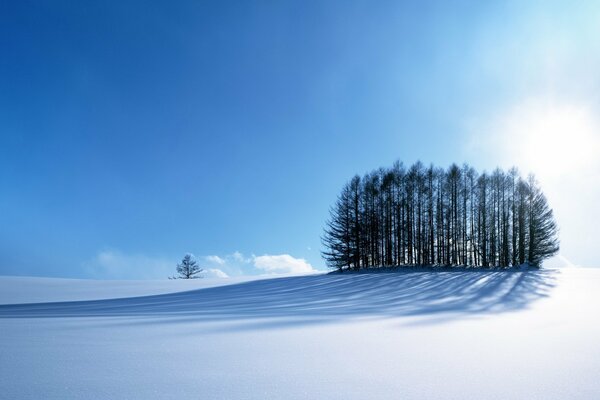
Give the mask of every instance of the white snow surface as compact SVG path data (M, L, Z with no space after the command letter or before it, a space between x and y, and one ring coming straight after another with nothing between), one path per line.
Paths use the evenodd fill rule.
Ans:
M105 280L32 277L0 276L0 304L8 304L94 300L129 297L144 296L192 290L244 282L259 279L264 279L264 276L246 276L230 278L171 279L155 280Z
M199 289L179 282L139 282L59 280L41 280L37 278L0 278L0 399L448 399L600 399L600 269L573 269L506 272L424 272L316 275L266 279L239 282L223 279L215 286L198 280ZM114 289L114 298L106 298Z

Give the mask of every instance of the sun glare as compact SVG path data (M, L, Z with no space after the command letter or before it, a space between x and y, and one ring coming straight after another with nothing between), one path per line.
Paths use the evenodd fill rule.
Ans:
M509 150L509 154L513 154L515 164L541 177L550 179L565 176L592 166L596 161L600 143L598 125L590 112L584 107L570 105L542 104L530 103L517 108L507 120L506 133L506 145Z

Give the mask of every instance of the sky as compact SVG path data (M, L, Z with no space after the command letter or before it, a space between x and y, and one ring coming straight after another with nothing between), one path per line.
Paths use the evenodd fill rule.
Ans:
M518 1L399 2L339 1L166 2L150 1L91 2L27 0L0 4L0 274L104 279L163 278L174 273L176 262L191 252L210 275L216 276L324 270L320 238L330 208L344 183L352 177L400 160L409 165L417 160L441 166L466 162L480 171L512 166L536 174L560 225L561 254L548 264L560 266L596 266L597 222L600 218L600 40L600 5L594 2Z

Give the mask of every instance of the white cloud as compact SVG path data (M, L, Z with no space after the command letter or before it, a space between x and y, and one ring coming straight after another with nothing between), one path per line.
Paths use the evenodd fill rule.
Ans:
M204 270L201 275L204 277L209 278L227 278L229 277L226 273L219 269L215 268L210 268L208 269L204 269Z
M83 267L90 276L94 278L107 279L164 279L174 274L176 262L160 257L151 257L141 254L125 254L117 250L104 250L97 253L95 257L88 261L83 263Z
M254 256L253 261L256 268L267 273L272 274L297 273L308 273L315 272L315 270L306 260L295 258L287 254L283 254L279 255L270 255Z
M127 254L118 250L110 249L98 252L91 260L83 263L83 267L90 277L100 279L164 279L176 275L176 266L181 258L173 259L161 257L153 257L142 254ZM305 259L295 258L287 254L254 256L256 255L246 256L239 251L225 255L211 255L199 257L207 264L198 263L204 270L201 276L207 278L227 278L231 276L252 275L259 273L275 274L306 273L316 272L315 270Z
M243 254L238 251L235 251L234 253L228 256L230 258L239 263L248 263L252 261L253 260L249 258L245 258Z
M225 260L217 255L210 255L205 257L205 260L211 263L217 264L219 265L223 265L227 262Z
M201 257L206 262L205 270L206 267L213 268L218 268L220 271L228 276L236 276L256 273L252 267L251 269L252 258L247 257L239 251L236 251L232 253L223 255L210 255Z

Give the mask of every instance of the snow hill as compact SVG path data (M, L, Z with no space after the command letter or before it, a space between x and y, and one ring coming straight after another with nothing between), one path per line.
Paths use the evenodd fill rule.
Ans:
M13 399L324 399L592 399L600 397L600 269L573 269L512 272L423 272L314 275L240 281L227 280L144 282L66 280L0 277L0 398Z
M131 297L170 293L238 283L264 278L264 276L247 276L224 279L220 278L180 280L111 280L71 279L32 277L22 277L0 276L0 304L34 303L108 299L113 298Z

